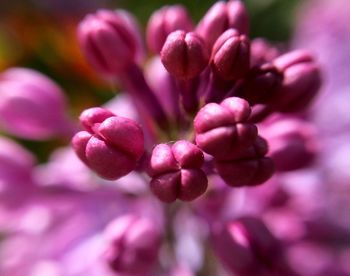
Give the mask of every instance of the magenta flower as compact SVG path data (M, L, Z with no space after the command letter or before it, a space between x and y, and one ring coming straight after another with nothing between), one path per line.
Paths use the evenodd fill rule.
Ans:
M236 275L240 276L269 275L296 276L297 253L307 249L304 242L315 244L348 243L346 231L350 226L340 216L334 215L334 208L324 213L327 190L319 184L334 178L331 174L315 170L312 166L318 152L328 149L327 171L340 163L348 151L331 151L333 143L325 146L318 141L319 134L307 120L307 109L316 95L321 83L320 67L311 53L303 50L282 53L273 45L262 39L250 40L248 15L242 0L216 2L195 27L186 8L178 5L163 7L151 15L146 32L147 46L155 55L148 59L136 20L129 12L101 10L84 18L78 28L78 38L82 52L97 72L122 92L102 107L88 108L81 113L80 120L83 129L75 134L71 141L72 150L66 147L55 150L47 161L36 166L31 154L4 138L0 140L4 147L0 152L0 186L1 190L0 215L0 275L136 275ZM9 71L0 75L0 92L6 91L0 103L0 116L4 109L4 131L27 138L40 139L69 132L60 89L43 77L29 73L15 79ZM23 84L27 92L25 104L10 103L9 90ZM335 250L347 261L345 246L341 245ZM346 178L328 190L339 189L346 183ZM326 267L331 273L344 270L334 266ZM35 108L31 116L26 115L30 105ZM24 107L25 113L14 113ZM316 247L311 252L323 252ZM299 175L301 167L304 171L303 177ZM338 195L339 203L345 200Z
M138 217L134 215L124 215L111 222L107 227L104 233L107 245L106 250L103 255L112 270L119 273L132 273L130 274L141 273L146 274L152 267L157 259L160 242L161 234L159 230L152 220L147 218Z
M151 16L148 23L146 32L147 42L149 49L156 53L160 52L166 39L168 35L174 31L181 30L187 32L192 31L194 26L192 20L187 11L186 8L180 5L175 5L173 6L166 6L154 12Z
M81 47L88 60L101 75L108 77L114 76L124 69L133 61L137 61L137 56L142 50L139 39L138 29L135 24L132 23L134 20L131 15L124 11L118 11L114 12L106 10L100 10L94 15L88 15L80 24L78 30L78 36Z
M223 79L228 80L235 79L233 80L239 79L245 76L249 70L250 64L250 43L246 35L241 35L237 30L233 29L229 29L218 37L213 47L212 52L211 62L215 73Z
M164 144L157 145L153 150L149 166L149 173L152 178L150 184L152 190L159 199L166 202L171 202L178 198L184 201L191 201L204 193L207 187L207 179L205 174L201 169L204 159L202 151L196 146L186 141L177 141L177 142L171 146Z
M254 217L243 217L230 222L222 230L214 230L213 236L214 248L219 257L232 273L239 275L245 275L249 276L258 275L298 275L291 270L286 261L284 254L282 245L279 240L275 238L268 228L265 226L264 222Z
M73 125L66 115L66 101L65 96L61 88L50 79L39 72L30 69L20 68L13 68L5 71L0 74L0 93L1 97L0 104L0 127L5 131L16 136L28 139L39 140L43 140L57 136L70 137L74 129Z
M257 130L256 126L248 122L251 110L248 102L240 98L235 98L233 97L225 99L221 104L210 103L206 105L199 111L194 120L194 125L196 133L196 143L202 150L218 159L230 159L232 154L231 153L242 147L248 147L253 144L257 136Z
M107 179L117 179L127 174L136 168L137 162L142 156L144 149L144 138L143 133L139 125L131 119L117 116L107 110L100 108L91 108L83 112L80 117L80 121L87 131L82 131L76 134L72 140L72 144L77 154L82 161L99 175Z
M249 24L248 15L244 5L240 0L231 0L227 2L219 1L211 7L199 23L197 27L196 31L207 43L208 47L212 47L218 37L226 30L230 28L237 29L239 33L246 34L248 33Z
M200 37L194 33L187 33L184 31L176 31L169 34L162 48L161 53L161 59L164 66L168 71L172 75L176 78L181 79L191 79L200 74L204 69L208 63L208 55L207 50L205 46Z

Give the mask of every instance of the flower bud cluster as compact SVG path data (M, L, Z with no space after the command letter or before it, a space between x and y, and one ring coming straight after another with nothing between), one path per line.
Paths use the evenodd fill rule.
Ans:
M79 132L73 139L73 145L79 157L96 173L107 179L116 179L136 169L147 172L150 177L150 190L163 202L172 202L176 200L191 201L203 194L208 186L207 174L217 174L231 187L252 186L263 183L271 177L276 167L281 172L299 167L290 159L299 160L314 154L313 148L304 145L309 138L305 131L298 131L296 126L283 133L269 133L270 127L263 121L273 113L293 113L302 111L308 106L316 94L321 82L319 67L310 53L299 50L283 54L263 39L250 40L248 14L242 1L231 0L226 2L220 1L213 5L195 27L184 6L176 5L162 8L151 15L147 28L147 44L149 49L158 55L152 61L151 65L142 69L136 58L142 50L141 36L131 15L121 11L99 11L94 15L87 16L80 25L78 32L79 40L83 51L90 62L100 74L116 80L131 97L140 115L140 124L98 108L86 110L79 118L87 131ZM152 72L142 72L150 67ZM270 154L268 143L272 143ZM294 148L298 153L293 155Z

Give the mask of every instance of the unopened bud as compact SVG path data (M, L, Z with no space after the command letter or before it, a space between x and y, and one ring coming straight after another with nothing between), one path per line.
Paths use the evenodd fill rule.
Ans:
M271 177L274 172L274 164L271 158L265 157L268 149L266 141L260 137L258 137L253 145L247 148L238 149L230 154L230 156L224 160L216 160L215 165L218 173L227 184L234 187L249 186L253 186L264 183L266 181Z
M152 153L149 166L149 173L152 178L150 185L153 192L159 199L165 202L174 202L177 198L184 201L191 201L203 194L206 190L208 181L206 175L201 169L204 159L203 152L196 146L189 142L181 140L171 146L164 144L160 144L155 147Z
M168 35L174 31L181 30L188 32L193 30L193 23L186 9L181 5L175 5L173 6L166 6L154 12L151 16L148 23L146 32L147 42L148 46L153 52L158 53L160 52Z
M204 106L197 114L194 120L194 126L196 134L196 143L202 150L218 159L222 159L228 156L231 156L231 152L235 152L239 148L249 147L255 140L257 136L257 129L255 125L247 123L251 110L247 101L240 98L232 97L224 100L221 104L211 103Z
M172 75L176 78L181 79L191 79L199 75L204 69L208 63L208 53L206 48L201 38L193 32L187 33L184 31L175 31L168 36L164 45L161 51L161 60L164 66L168 71Z
M142 275L138 273L147 273L153 266L157 259L161 238L160 232L152 220L134 215L126 215L116 219L109 224L104 232L104 236L106 240L107 246L104 256L104 258L114 272L136 275Z
M225 31L230 28L236 29L239 33L244 34L248 33L249 24L248 15L244 5L241 1L237 0L231 0L227 2L220 1L215 4L210 8L202 19L197 26L196 31L205 41L210 49L214 44L218 37Z
M78 38L81 48L87 59L95 69L102 75L108 77L115 77L129 65L137 60L138 55L141 50L139 35L135 25L130 24L130 20L125 15L126 12L122 11L117 11L101 10L94 14L87 15L80 24L78 30Z
M68 119L65 113L66 105L64 93L59 86L46 76L34 70L23 68L11 68L0 74L0 128L9 133L23 138L35 140L41 140L51 138L55 136L64 136L72 134L72 124Z
M77 133L72 140L72 145L78 156L84 163L102 177L108 179L117 179L127 174L136 168L137 162L141 157L144 151L144 137L141 127L133 120L115 115L108 111L101 108L90 108L81 114L80 119L83 125L88 130Z
M250 65L250 45L249 40L246 35L241 35L234 29L229 29L222 34L216 41L213 47L211 61L214 70L222 79L227 80L231 80L238 79L244 77L247 73L249 69Z
M301 110L308 106L319 90L321 83L321 75L319 65L314 60L310 53L301 50L297 50L283 55L274 60L274 65L284 74L284 78L282 86L273 100L273 108L281 112L296 112Z
M309 123L296 119L286 118L282 118L270 124L263 128L264 135L269 142L269 155L273 160L278 171L288 171L300 169L310 164L313 160L317 151L317 146L315 133L315 129Z
M256 38L251 41L251 66L258 66L263 64L272 62L276 57L280 54L278 49L271 45L269 42L262 38Z
M255 104L268 103L275 95L281 87L283 80L283 76L276 67L271 64L267 63L262 65L253 67L248 74L243 80L239 81L234 89L234 95L246 99L251 105Z

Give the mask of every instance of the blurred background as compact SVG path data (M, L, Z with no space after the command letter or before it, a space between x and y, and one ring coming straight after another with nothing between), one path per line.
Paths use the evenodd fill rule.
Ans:
M349 219L350 209L350 73L350 0L245 0L251 19L251 38L263 37L275 43L282 49L308 48L314 52L322 67L324 83L320 94L313 105L308 115L308 119L317 126L320 145L320 153L313 167L293 175L286 175L282 182L287 182L295 195L298 212L295 218L302 218L302 212L317 209L317 215L310 215L316 222L313 226L320 238L321 246L296 248L294 261L295 267L305 268L305 275L350 275L350 223ZM215 1L197 0L178 1L112 0L6 0L0 2L0 72L12 67L29 67L40 71L56 81L64 90L68 99L69 112L72 118L76 118L84 108L103 104L114 96L112 88L93 71L80 52L76 38L76 28L79 21L88 13L101 8L117 9L122 8L128 10L136 16L143 31L152 12L164 5L180 3L186 6L196 22ZM41 163L46 162L53 150L60 146L67 145L69 141L56 138L45 141L32 141L11 137L18 141L33 152ZM328 269L328 265L341 269L345 273L329 272L312 274L307 271L321 271L322 266ZM286 215L282 212L280 226L288 231L289 225L285 221ZM0 130L0 135L8 135ZM271 221L279 221L272 216Z

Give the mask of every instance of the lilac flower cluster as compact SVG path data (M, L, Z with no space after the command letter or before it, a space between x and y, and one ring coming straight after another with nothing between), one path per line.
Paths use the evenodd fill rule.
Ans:
M320 149L314 126L305 119L305 112L317 93L321 84L320 67L307 50L281 51L262 38L249 40L249 19L244 4L238 0L215 3L196 26L184 7L179 5L163 7L151 15L146 30L146 44L155 55L147 59L142 37L135 18L124 10L101 10L86 16L78 27L78 41L87 59L100 75L124 91L105 106L88 108L80 114L81 130L65 115L66 105L61 89L44 75L29 69L11 69L0 74L0 125L3 131L26 139L41 140L56 136L72 137L71 147L57 149L46 164L38 165L32 154L11 140L1 137L0 144L0 231L5 238L1 243L0 275L90 275L94 276L109 275L231 275L249 276L260 275L319 275L301 271L299 267L297 252L321 252L307 243L308 239L332 235L318 231L314 214L318 207L319 191L312 200L304 190L303 198L293 197L293 189L288 187L288 182L301 182L294 189L306 189L306 183L321 181L319 174L310 173L298 178L296 171L310 165ZM343 230L324 219L325 225L341 234ZM17 222L9 223L10 217L17 217Z
M106 110L95 108L83 112L80 119L88 132L79 132L73 139L73 147L82 161L103 178L116 179L134 170L145 171L151 176L150 187L156 196L166 202L171 202L178 198L187 201L196 199L206 191L208 175L216 173L229 185L234 187L258 185L269 179L274 171L274 160L282 165L276 164L277 168L293 169L305 155L305 160L310 152L303 145L310 137L303 134L303 129L294 128L295 133L280 135L283 146L279 147L274 154L268 156L268 142L260 134L258 125L264 126L267 117L273 113L287 113L289 118L307 107L319 89L321 81L319 68L310 53L300 50L282 54L262 40L250 41L248 37L249 23L247 12L241 1L229 1L214 4L195 27L185 8L181 6L167 6L155 12L151 17L147 26L146 35L149 49L157 54L153 59L155 63L150 74L152 79L148 80L141 66L143 49L136 23L132 16L124 11L112 11L102 10L94 14L86 16L79 26L78 35L81 47L88 60L101 75L118 83L127 91L139 112L141 126L135 122L112 114ZM293 153L289 148L294 135L302 142L293 144L301 156L292 157ZM284 130L288 131L289 126L285 124ZM276 51L276 56L267 54ZM171 106L171 113L165 110ZM145 146L143 136L147 136ZM283 162L292 163L286 166Z

